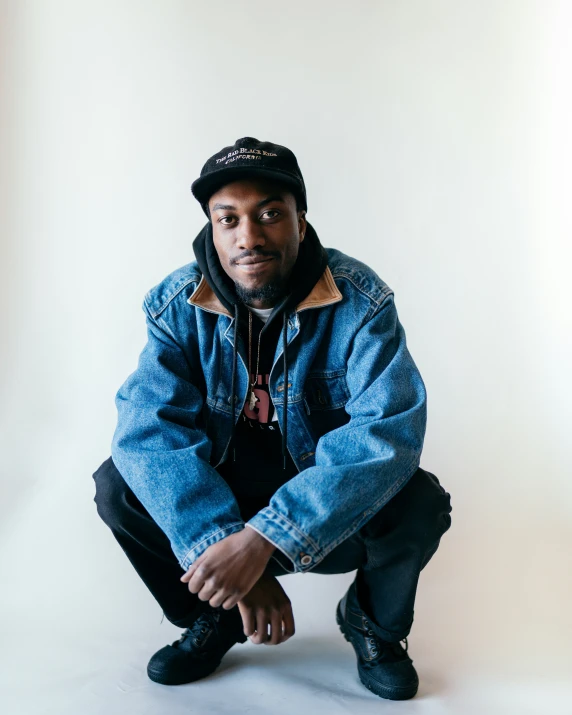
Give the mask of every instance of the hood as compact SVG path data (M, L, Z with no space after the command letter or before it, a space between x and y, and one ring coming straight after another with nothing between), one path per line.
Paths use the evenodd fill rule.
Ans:
M265 329L277 316L282 315L283 364L284 380L284 408L282 412L282 444L283 470L287 465L287 416L288 394L287 317L290 310L301 302L309 294L325 272L328 264L327 255L312 225L306 221L307 228L304 239L300 244L297 258L288 283L289 292L274 308L266 322ZM227 452L231 448L235 460L234 440L235 436L236 414L235 404L237 397L235 392L237 361L237 350L239 326L248 318L248 309L237 296L232 279L228 276L222 267L212 238L212 225L209 221L199 233L193 242L194 253L205 280L220 302L234 317L233 359L232 364L231 394L233 398L233 413L231 438L222 460L226 458Z

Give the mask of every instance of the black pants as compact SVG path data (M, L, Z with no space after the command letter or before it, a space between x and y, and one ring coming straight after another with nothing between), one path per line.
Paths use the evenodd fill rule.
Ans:
M413 621L415 596L420 572L437 550L441 537L451 525L451 509L450 497L433 474L420 467L402 489L355 534L333 549L311 572L323 574L345 573L357 569L356 582L360 605L372 621L381 638L394 641L401 640L409 634ZM179 580L183 572L164 533L153 520L127 484L109 456L93 475L96 485L95 501L99 515L109 527L135 569L172 623L182 628L190 626L205 604ZM237 499L244 521L248 520L268 503L269 499ZM274 558L269 560L266 572L276 575L287 574Z

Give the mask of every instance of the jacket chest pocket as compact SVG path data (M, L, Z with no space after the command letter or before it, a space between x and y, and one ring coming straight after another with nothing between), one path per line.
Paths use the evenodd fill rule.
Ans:
M347 370L345 369L327 371L313 372L309 373L305 383L304 392L304 396L307 411L311 412L317 410L332 410L342 408L346 404L349 399L350 395L345 376Z

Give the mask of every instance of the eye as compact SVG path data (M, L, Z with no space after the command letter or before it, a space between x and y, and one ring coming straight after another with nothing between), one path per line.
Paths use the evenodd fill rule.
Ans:
M219 223L223 223L223 225L229 225L229 223L227 223L226 224L225 219L230 219L230 221L232 221L234 217L230 216L224 216L219 219Z
M280 212L274 209L272 209L264 212L262 215L263 216L267 214L274 214L279 215ZM269 219L275 218L275 216L270 216Z

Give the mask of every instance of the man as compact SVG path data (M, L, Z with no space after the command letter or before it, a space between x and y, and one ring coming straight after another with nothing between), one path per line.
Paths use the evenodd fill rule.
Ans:
M305 183L294 155L287 147L245 136L207 160L191 189L209 219L193 243L196 260L176 270L148 292L143 302L149 336L136 368L117 392L118 421L110 456L95 473L97 509L171 623L185 629L180 639L156 652L147 666L150 679L165 684L189 683L213 672L234 643L281 644L296 632L291 604L276 576L291 573L358 573L334 614L344 636L355 648L359 678L371 691L387 699L407 699L418 691L418 675L406 650L419 574L436 550L451 521L450 497L434 475L419 467L426 426L426 391L396 312L393 290L367 265L335 249L324 248L307 218Z

